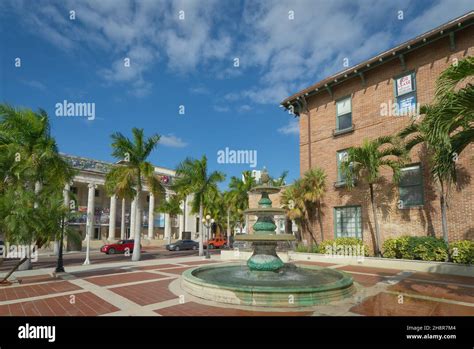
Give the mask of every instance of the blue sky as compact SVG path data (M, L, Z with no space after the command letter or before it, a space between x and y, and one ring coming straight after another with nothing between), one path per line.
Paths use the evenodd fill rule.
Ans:
M222 170L229 176L239 176L242 170L253 169L247 164L218 164L217 152L224 149L257 151L257 170L265 166L275 176L288 169L290 181L299 176L299 140L296 120L279 108L278 102L289 95L342 69L344 57L352 65L473 9L472 0L400 1L366 0L357 2L332 0L254 1L221 0L157 1L100 0L80 1L33 1L7 0L0 3L0 101L33 109L44 108L51 116L52 130L62 152L111 162L110 134L117 131L130 135L131 127L143 127L147 134L158 133L164 138L150 160L157 165L173 168L186 156L197 157L207 154L210 170ZM96 119L89 121L82 117L55 116L55 104L64 102L95 103ZM179 115L179 105L185 106L185 115ZM123 67L125 58L130 58L130 67ZM21 67L15 67L16 57L21 58ZM70 11L74 11L76 19L70 20ZM238 57L239 67L233 66Z

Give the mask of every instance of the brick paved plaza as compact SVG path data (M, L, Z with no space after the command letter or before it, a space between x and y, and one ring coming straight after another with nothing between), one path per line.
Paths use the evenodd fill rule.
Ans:
M379 316L474 316L474 277L418 272L413 271L327 263L300 262L303 264L317 265L342 270L350 274L356 283L357 293L350 299L310 308L287 309L239 307L203 301L187 294L180 287L180 278L182 273L189 268L210 263L222 263L216 254L211 261L196 257L187 257L131 263L112 263L85 267L77 266L68 268L69 273L64 274L57 278L48 273L52 269L42 269L28 272L28 276L17 276L17 282L9 286L0 287L0 316L92 316L96 315L179 316L295 316L341 315L348 316L372 315Z

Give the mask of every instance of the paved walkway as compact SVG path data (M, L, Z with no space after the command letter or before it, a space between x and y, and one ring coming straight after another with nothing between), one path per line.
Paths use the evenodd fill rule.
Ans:
M356 266L303 262L302 264L318 265L341 270L350 273L356 282L357 292L354 297L327 305L296 309L266 309L225 305L205 301L186 294L180 287L180 278L183 271L195 266L220 262L219 256L213 256L212 260L205 260L200 257L188 257L148 261L71 267L69 273L56 277L48 273L50 269L37 270L19 274L17 278L19 282L8 286L0 287L0 316L45 316L49 315L62 316L124 315L129 316L256 316L348 315L357 316L365 315L450 316L459 315L474 316L474 277L468 277Z

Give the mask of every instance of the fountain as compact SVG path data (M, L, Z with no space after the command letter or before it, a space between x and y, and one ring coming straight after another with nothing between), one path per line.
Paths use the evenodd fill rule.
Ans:
M285 215L285 209L273 208L269 195L280 191L279 187L273 186L269 176L264 169L259 185L250 191L261 195L257 208L250 208L245 211L245 215L252 215L259 217L253 226L254 234L247 234L235 237L237 241L246 241L252 243L253 253L245 265L240 264L212 265L198 267L185 271L181 283L182 288L193 296L218 302L241 305L283 307L303 307L321 304L351 296L354 292L353 280L349 275L337 270L314 266L286 264L279 257L276 250L279 242L286 241L294 241L295 237L291 234L275 234L276 226L274 220L274 215Z

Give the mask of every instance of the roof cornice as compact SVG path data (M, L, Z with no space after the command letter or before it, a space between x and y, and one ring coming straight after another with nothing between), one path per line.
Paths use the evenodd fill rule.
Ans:
M304 89L283 100L280 104L286 109L289 109L292 104L296 115L299 116L299 110L304 103L300 103L302 99L315 95L322 92L329 92L332 96L332 87L343 83L352 78L360 78L363 84L365 84L365 78L364 73L382 65L395 59L399 59L401 64L405 65L404 58L406 54L416 50L433 42L446 37L450 37L450 43L453 49L455 44L454 39L454 33L464 29L474 24L474 10L422 34L399 45L383 52L367 60L349 68L339 72Z

